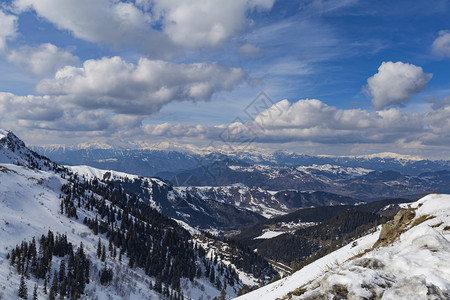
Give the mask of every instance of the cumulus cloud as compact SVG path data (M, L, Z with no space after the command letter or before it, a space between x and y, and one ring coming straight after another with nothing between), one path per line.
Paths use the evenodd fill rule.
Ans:
M124 45L135 46L152 53L165 54L170 47L173 51L175 45L191 48L217 45L228 39L248 25L249 21L246 16L250 10L269 10L273 5L274 0L234 0L230 1L198 0L191 1L165 0L126 2L111 0L80 0L75 2L70 0L14 0L13 7L19 13L32 9L41 17L56 25L60 29L69 30L76 37L92 42L112 44L118 46Z
M6 50L7 48L7 42L6 44L7 39L11 39L15 37L17 33L17 20L18 20L17 16L11 15L4 13L0 8L0 54Z
M7 59L25 71L37 75L44 75L53 73L60 67L78 62L78 58L70 53L57 47L49 42L38 46L37 47L23 46L16 50L11 50L7 55Z
M101 110L87 111L81 111L75 108L71 110L64 110L63 115L59 118L53 121L39 120L31 120L23 119L19 120L19 124L24 127L45 130L49 130L63 132L100 132L104 135L110 134L112 132L122 131L138 127L141 125L143 118L138 116L122 115L111 115L106 112Z
M36 120L53 121L62 117L63 115L63 110L50 96L36 96L32 95L24 96L18 96L11 93L0 92L0 114L5 118L14 118L24 120Z
M424 73L422 68L411 64L400 62L395 63L390 61L388 62L383 62L378 69L378 72L367 80L368 84L367 85L368 92L373 96L372 105L377 109L382 109L391 105L400 105L406 102L414 95L425 89L427 84L432 77L432 74Z
M34 10L38 16L54 24L57 28L70 31L76 37L90 42L111 44L117 47L124 45L140 48L149 51L156 51L160 53L166 50L168 41L159 31L152 29L152 19L151 14L141 10L131 2L125 2L110 0L95 0L97 1L83 0L76 1L68 0L15 0L12 5L16 12L21 13L30 10Z
M246 12L254 9L269 10L273 6L274 0L256 0L246 1L234 0L230 1L198 0L190 1L168 0L156 0L154 3L154 12L161 18L164 28L165 33L169 36L171 40L177 44L192 48L200 46L215 46L241 30L246 24Z
M450 57L450 31L448 30L443 30L439 32L439 36L435 39L432 45L432 49L435 54L442 56Z
M258 124L264 124L262 138L267 141L288 141L293 139L297 140L324 143L351 143L358 142L381 143L388 142L407 131L416 130L421 130L422 126L421 120L412 115L405 114L397 109L393 108L387 110L372 112L359 109L338 109L335 107L327 105L321 101L316 99L307 99L291 103L287 100L283 100L275 104L277 110L282 112L275 116L264 111L255 118L254 122ZM275 111L273 107L268 110Z
M105 132L139 127L144 117L138 116L115 114L113 115L104 110L85 110L66 102L61 98L50 96L37 96L33 95L19 96L9 93L0 92L0 119L11 119L16 120L18 126L34 129L33 128L57 131L101 131Z
M59 70L53 79L43 79L36 87L36 91L43 94L57 96L65 96L69 101L87 109L107 109L120 114L136 114L147 115L158 111L164 105L172 101L194 100L208 100L217 92L229 90L246 79L246 75L240 68L228 68L216 63L203 63L179 64L158 60L140 59L137 64L128 63L119 57L85 61L81 68L67 66Z
M292 103L286 100L280 101L261 113L253 120L245 122L238 119L229 124L206 125L202 124L175 124L166 122L161 124L142 124L147 116L128 114L112 114L106 109L87 109L67 100L65 96L18 96L8 93L0 93L0 120L14 120L15 127L53 131L57 134L63 132L94 134L105 137L114 135L124 137L132 136L136 139L149 140L158 139L209 143L222 144L237 148L241 146L241 137L251 138L251 142L270 144L297 143L329 146L359 144L374 145L397 145L402 148L413 144L417 147L434 146L447 146L450 142L450 103L445 99L438 102L440 107L421 113L407 113L394 108L371 112L361 109L340 109L328 105L317 99L305 99ZM267 113L276 110L277 114ZM235 139L233 134L240 134Z
M450 104L439 109L423 113L406 113L394 108L372 112L360 109L340 109L327 105L318 99L306 99L292 103L284 99L259 114L252 122L237 122L227 125L223 124L214 126L162 123L162 124L144 126L146 134L153 136L161 136L170 138L195 137L201 139L208 139L221 142L221 135L227 126L231 126L239 132L255 132L257 137L256 142L261 143L313 143L326 145L361 144L388 144L409 145L413 143L423 145L447 145L450 141ZM274 114L267 111L276 111L281 113Z

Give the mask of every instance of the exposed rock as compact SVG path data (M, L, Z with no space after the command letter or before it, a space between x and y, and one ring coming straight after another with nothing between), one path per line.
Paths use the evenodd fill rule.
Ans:
M378 239L374 246L384 246L391 243L402 233L406 226L416 215L414 210L410 208L402 210L400 210L395 216L393 220L386 223L383 226Z

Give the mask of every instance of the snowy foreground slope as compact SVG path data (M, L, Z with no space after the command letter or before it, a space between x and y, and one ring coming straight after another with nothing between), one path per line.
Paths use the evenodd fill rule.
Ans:
M12 248L24 241L29 241L34 237L39 238L50 230L56 233L67 234L68 240L76 245L83 241L85 251L89 256L94 257L99 236L95 236L81 221L70 219L59 213L59 196L62 184L66 181L52 172L33 170L24 167L8 164L0 164L0 282L0 299L17 299L17 290L20 281L20 277L6 257ZM159 294L148 289L148 281L134 279L144 277L139 270L128 269L125 262L114 264L114 270L116 274L127 271L128 275L123 277L124 282L119 284L125 288L119 291L113 284L107 287L102 286L98 281L94 280L86 286L86 295L81 299L123 299L126 294L126 298L159 299ZM39 299L45 299L49 297L42 292L43 281L40 280L38 294ZM27 282L30 297L33 290L33 282ZM101 265L94 264L91 268L93 272L101 269ZM108 240L102 237L102 243L108 245ZM80 215L81 220L85 215Z
M381 242L377 242L380 235L381 226L375 234L368 235L322 258L298 271L290 276L237 298L241 300L248 299L340 299L450 299L450 195L431 194L411 204L409 211L411 217L407 219L402 219L404 223L394 235L389 236Z
M60 212L61 195L64 196L60 188L69 182L64 173L59 174L51 171L44 171L12 164L0 163L0 299L17 299L21 277L7 257L15 247L25 241L30 242L34 236L37 241L50 230L55 234L66 234L67 240L77 248L82 242L85 253L91 259L90 274L90 283L86 285L80 299L170 299L153 290L149 289L150 284L155 285L157 278L146 275L142 268L129 268L129 258L124 254L122 260L112 259L108 253L106 261L114 274L112 282L106 286L101 284L99 275L105 264L96 258L99 238L102 245L108 245L108 237L104 234L95 235L83 222L85 217L93 218L97 216L95 212L82 207L77 209L78 218L69 218ZM191 281L186 278L181 278L181 290L184 295L184 299L211 299L220 295L220 291L205 276ZM44 280L31 276L25 280L30 300L33 291L34 283L38 284L38 299L47 299L50 295L43 293ZM226 286L227 298L234 296L242 283L236 283L234 287ZM53 257L51 269L58 270L62 258ZM243 274L238 274L247 284L255 283ZM89 196L101 198L89 191Z

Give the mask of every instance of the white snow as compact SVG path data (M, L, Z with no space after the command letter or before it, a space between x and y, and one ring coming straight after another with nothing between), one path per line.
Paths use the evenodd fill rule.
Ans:
M339 174L344 174L350 176L360 176L365 175L373 171L373 170L363 168L359 167L346 167L328 164L321 165L313 164L314 165L306 166L298 166L296 169L303 172L307 174L312 174L312 171L319 171L326 172L338 175Z
M431 194L411 204L417 214L397 241L390 245L373 249L364 254L360 258L348 259L366 249L370 249L379 236L379 231L358 239L355 248L352 243L324 257L307 266L288 277L237 298L238 299L272 299L281 298L301 287L307 291L303 294L291 299L317 299L324 295L333 295L332 291L338 287L346 290L348 299L358 299L376 297L384 299L438 299L445 298L450 289L450 232L449 228L450 220L450 195L443 195ZM441 294L433 298L429 298L430 289L438 290Z
M370 159L379 158L400 160L413 161L420 161L425 159L419 156L409 155L404 155L391 152L383 152L381 153L367 154L363 155L345 156L324 155L317 155L320 157L334 157L351 158L355 158Z
M37 241L41 236L50 230L57 234L66 234L69 241L76 247L82 242L87 255L91 257L92 266L90 274L97 274L102 267L101 263L95 259L98 240L100 238L105 246L109 243L106 236L94 235L87 226L82 223L85 216L94 217L92 212L79 208L77 212L79 219L70 219L60 213L60 202L61 186L67 181L55 173L30 169L26 167L9 164L0 164L0 299L17 299L17 290L20 281L20 277L6 257L13 247L25 240L30 241L35 236ZM99 280L93 275L91 283L86 286L85 293L80 299L161 299L161 295L148 288L150 281L155 282L155 278L146 276L142 269L129 269L128 264L128 258L124 256L122 262L108 259L108 266L113 268L114 275L112 284L106 287L99 284ZM182 287L186 299L211 299L221 293L207 280L195 279L192 283L188 280L183 280ZM40 300L49 297L42 292L43 280L39 280L39 287L38 294ZM33 290L33 283L36 279L26 281L30 295ZM228 295L235 295L237 291L230 287L227 290Z
M0 129L0 139L5 138L3 137L7 136L8 132L6 130L2 129Z
M181 226L188 231L191 235L200 234L200 230L194 228L185 222L181 220L177 219L172 219L175 221Z
M112 178L127 178L131 180L136 179L134 178L139 178L139 176L111 170L104 170L92 167L85 165L82 165L78 166L64 166L69 169L81 176L84 176L90 179L96 178L101 179L103 179L104 174L109 172L111 174Z
M270 239L285 233L286 232L280 231L275 231L269 230L267 231L266 231L262 234L260 236L253 238L256 239Z
M353 256L372 246L374 242L378 239L379 229L377 232L364 237L357 240L357 246L353 246L350 244L339 249L326 256L319 259L313 263L304 267L300 270L289 276L244 295L237 298L235 298L241 300L246 299L250 300L254 299L263 300L271 300L282 297L291 291L313 280L319 276L325 271L335 265L343 262Z

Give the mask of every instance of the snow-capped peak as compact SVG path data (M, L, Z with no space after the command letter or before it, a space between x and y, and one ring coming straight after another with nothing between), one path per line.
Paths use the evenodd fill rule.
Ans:
M420 161L425 159L419 156L418 156L402 154L399 154L391 152L381 152L383 153L378 153L359 155L352 155L354 156L348 155L343 156L325 155L319 155L319 157L334 157L332 158L338 157L347 158L368 159L377 159L375 158L384 159L392 159L400 161Z
M0 128L0 140L7 136L8 133L9 132L5 130Z
M13 132L1 129L0 130L0 163L24 165L29 167L43 169L47 170L53 167L56 167L48 158L44 157L33 151L27 148L24 142L16 136Z

